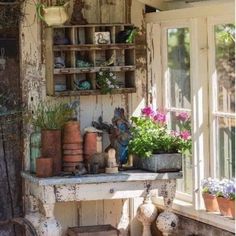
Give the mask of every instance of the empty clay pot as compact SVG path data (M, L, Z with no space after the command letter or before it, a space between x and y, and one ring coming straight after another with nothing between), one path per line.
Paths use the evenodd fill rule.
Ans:
M67 144L63 144L63 149L66 150L74 150L83 149L82 142L78 143L73 143Z
M64 164L66 161L67 163L70 162L78 162L83 161L83 156L81 155L65 155L64 157L63 155L63 160Z
M86 157L89 156L91 156L97 152L97 133L87 132L86 134L85 132L84 139L84 153Z
M76 170L76 166L77 166L82 162L69 162L67 163L63 163L63 171L70 172L72 172Z
M40 157L36 159L36 176L39 177L49 177L53 176L53 158L50 158Z
M66 144L76 143L80 143L82 139L81 140L80 127L80 123L77 121L70 121L65 124L64 129L63 143Z
M61 141L61 130L42 130L41 140L42 148L42 156L47 157L53 158L53 175L58 175L61 173L62 165L62 160Z
M65 150L63 151L64 155L82 155L83 154L83 150L81 149L77 149L73 150Z

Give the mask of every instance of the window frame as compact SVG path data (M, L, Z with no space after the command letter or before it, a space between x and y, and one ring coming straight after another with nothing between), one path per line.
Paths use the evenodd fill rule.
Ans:
M228 112L223 112L217 111L217 99L213 99L217 97L217 78L215 72L216 68L215 63L215 52L216 48L215 41L215 32L214 28L216 25L223 24L229 24L234 22L234 17L231 15L225 15L223 16L213 16L207 17L207 23L208 29L207 27L209 51L208 49L209 67L208 73L209 81L209 94L211 99L209 100L209 104L212 109L209 113L210 124L210 135L213 139L210 139L210 154L212 157L210 161L210 172L212 177L217 178L218 174L217 173L217 163L218 159L217 154L217 148L219 145L217 142L217 118L236 118L236 115Z
M234 17L234 1L230 2L213 5L166 11L162 12L146 14L147 32L147 42L148 74L149 100L154 108L159 107L164 104L165 96L158 96L160 88L163 88L163 62L161 58L164 56L163 51L163 40L161 36L163 33L163 27L169 26L176 27L179 25L189 25L191 50L190 56L191 64L190 72L191 76L192 118L192 126L193 148L192 153L193 157L193 206L195 210L203 209L203 200L201 196L201 179L206 177L213 176L213 170L211 156L214 148L210 137L212 137L212 127L210 124L211 119L209 115L210 111L208 105L212 106L212 94L208 92L211 90L209 82L208 57L210 60L210 53L208 33L209 33L209 20L216 18L224 19L230 16ZM183 194L177 194L179 198L184 201L188 201L190 199Z

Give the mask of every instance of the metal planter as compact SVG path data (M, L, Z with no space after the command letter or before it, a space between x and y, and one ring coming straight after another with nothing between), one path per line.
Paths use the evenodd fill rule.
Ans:
M182 170L182 155L179 153L166 153L164 154L154 154L150 157L149 158L145 158L135 157L134 162L134 166L141 169L150 171L155 172L178 172Z

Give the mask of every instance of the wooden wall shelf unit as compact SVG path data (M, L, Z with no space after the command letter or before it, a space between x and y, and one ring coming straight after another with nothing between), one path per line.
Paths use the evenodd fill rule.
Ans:
M86 25L69 25L54 27L50 27L46 28L46 70L47 94L53 96L93 95L103 94L97 85L96 80L98 73L106 71L110 72L114 75L117 82L117 88L111 90L111 94L124 93L131 93L136 92L135 79L135 66L136 62L135 53L135 43L127 43L120 40L121 32L129 29L134 26L130 24L88 24ZM81 88L81 83L84 81L88 81L87 85L91 88Z

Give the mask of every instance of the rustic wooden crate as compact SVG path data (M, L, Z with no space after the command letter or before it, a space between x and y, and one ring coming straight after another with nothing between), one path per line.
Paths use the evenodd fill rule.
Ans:
M67 236L119 236L119 230L114 227L110 225L97 225L93 226L86 226L72 227L68 228L67 232Z

